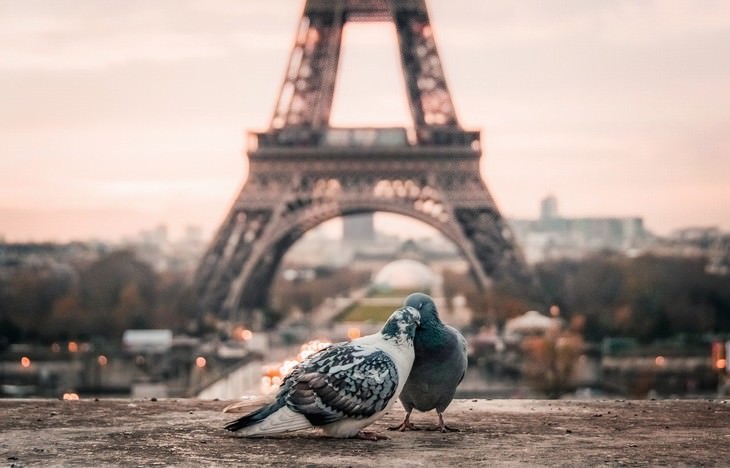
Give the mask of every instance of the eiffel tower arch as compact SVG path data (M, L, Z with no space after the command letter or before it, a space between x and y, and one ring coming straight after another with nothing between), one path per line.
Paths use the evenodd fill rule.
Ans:
M452 241L463 254L478 285L486 290L494 278L509 277L525 283L529 276L512 234L480 175L481 144L479 131L465 131L459 123L445 79L424 0L306 0L269 130L249 134L249 175L198 267L194 283L202 313L211 313L221 319L254 323L268 301L269 289L283 255L308 230L332 218L353 214L381 211L401 214L432 226ZM392 21L395 25L413 128L334 128L329 123L344 24L349 21Z

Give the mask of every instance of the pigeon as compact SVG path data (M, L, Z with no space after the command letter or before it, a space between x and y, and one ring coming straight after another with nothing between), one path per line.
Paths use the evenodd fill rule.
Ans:
M250 437L264 436L311 428L320 428L327 436L340 438L355 437L374 440L384 437L361 430L383 415L393 404L402 390L414 360L413 340L420 321L420 313L412 307L401 307L393 312L380 332L350 341L334 344L312 355L299 364L285 377L273 402L225 425L225 429Z
M443 413L453 399L457 387L464 377L467 367L467 343L462 334L454 328L443 323L440 319L433 299L424 293L412 293L404 301L404 305L416 308L421 314L421 323L414 340L415 360L410 374L399 398L406 411L405 417L401 424L388 429L401 431L419 429L409 421L413 408L425 412L436 409L439 420L438 428L442 432L459 431L446 425L443 418Z

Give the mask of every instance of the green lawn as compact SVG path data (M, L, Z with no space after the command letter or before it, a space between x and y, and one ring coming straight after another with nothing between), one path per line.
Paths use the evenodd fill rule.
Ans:
M400 305L403 299L413 292L413 290L372 290L367 296L371 298L389 298L398 299L393 304L379 305L371 305L359 303L354 305L337 318L337 321L344 321L363 322L367 321L376 322L385 322L390 316ZM429 291L422 291L427 293Z

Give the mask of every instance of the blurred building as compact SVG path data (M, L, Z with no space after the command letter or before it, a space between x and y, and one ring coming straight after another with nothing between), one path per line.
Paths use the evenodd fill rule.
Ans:
M283 263L285 269L290 267L299 268L320 266L339 267L346 265L354 270L376 272L390 262L397 259L410 259L425 263L435 271L440 272L446 269L461 272L467 271L469 266L453 243L441 236L437 236L406 240L377 231L373 224L372 214L343 217L343 237L333 237L317 226L306 233L285 255Z
M98 243L90 243L72 242L63 244L47 243L0 243L0 281L9 279L22 270L40 273L45 271L49 274L75 276L74 271L76 267L89 264L97 260L104 254L111 250L107 245Z
M645 249L651 240L651 235L645 230L642 217L591 217L569 218L559 215L557 198L551 195L541 200L541 210L539 220L509 219L510 223L529 263L562 258L580 258L588 254L603 250L610 250L633 255Z
M122 247L133 250L139 259L149 264L158 272L170 272L190 274L195 270L206 245L202 232L202 227L191 225L186 227L181 237L172 238L169 234L168 229L165 225L160 225L151 229L141 231L135 236L125 238L122 243Z
M723 276L730 273L730 233L722 232L718 227L711 226L707 227L688 227L675 230L670 236L656 240L651 247L651 253L659 255L702 259L706 261L705 271L710 274Z
M376 239L376 234L374 224L374 213L366 213L364 214L353 215L343 217L343 241L351 243L365 243L374 242Z
M441 279L426 265L418 261L406 258L393 261L387 264L378 271L374 276L372 282L375 288L383 290L404 290L431 291Z

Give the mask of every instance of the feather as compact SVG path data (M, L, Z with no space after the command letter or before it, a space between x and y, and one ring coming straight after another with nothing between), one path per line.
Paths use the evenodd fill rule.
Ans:
M392 429L406 430L415 428L409 420L413 409L424 412L436 409L439 419L439 429L443 432L454 430L444 424L443 413L453 399L457 387L464 377L467 366L467 343L462 334L456 329L441 322L433 299L426 294L414 293L405 298L404 305L416 308L421 314L421 324L414 339L415 358L411 372L399 398L406 411L406 416L401 424Z
M321 428L326 434L336 437L350 437L356 435L365 427L383 415L393 403L403 387L414 360L413 341L420 318L420 313L412 307L401 307L392 314L379 333L360 338L349 342L337 343L314 354L295 367L283 381L273 402L225 425L225 429L249 436L260 436L316 427Z

